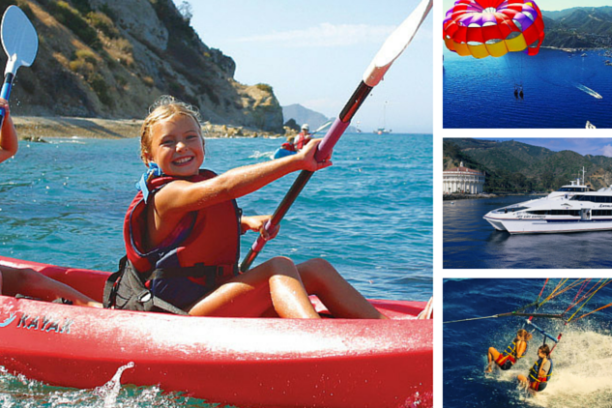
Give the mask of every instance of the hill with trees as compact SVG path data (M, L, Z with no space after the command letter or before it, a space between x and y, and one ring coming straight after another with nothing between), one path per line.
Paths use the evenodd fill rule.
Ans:
M462 160L466 167L484 172L486 176L484 191L491 193L513 193L548 192L556 189L582 176L582 169L586 169L586 183L595 189L610 186L612 182L612 158L604 156L583 155L567 150L557 152L544 148L531 145L514 140L506 141L499 141L475 139L464 139L446 138L443 143L443 160L444 170L457 167Z

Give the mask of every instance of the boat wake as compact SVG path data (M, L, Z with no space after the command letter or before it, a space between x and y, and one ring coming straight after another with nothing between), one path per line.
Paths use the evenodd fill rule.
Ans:
M256 159L267 158L272 159L274 154L274 151L263 152L259 151L255 151L248 157L252 159Z
M580 84L576 84L575 87L592 96L597 99L603 99L603 98L600 94L593 90L589 88L584 85Z

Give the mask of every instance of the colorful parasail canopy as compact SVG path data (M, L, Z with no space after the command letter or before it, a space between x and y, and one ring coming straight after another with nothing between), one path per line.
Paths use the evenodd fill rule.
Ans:
M471 55L476 58L483 58L489 56L500 57L509 52L517 52L522 51L530 55L536 55L544 39L544 24L540 10L534 1L526 0L458 0L451 9L447 11L443 26L443 32L445 44L448 49L462 56Z

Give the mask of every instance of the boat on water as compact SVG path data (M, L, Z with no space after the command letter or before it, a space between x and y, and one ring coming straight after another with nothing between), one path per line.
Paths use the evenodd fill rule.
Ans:
M379 128L375 130L374 131L373 133L378 135L389 134L393 131L392 130L383 128Z
M383 109L382 120L383 126L378 128L373 131L373 133L378 135L389 134L392 132L392 129L387 129L386 126L386 108L387 102L384 103Z
M120 383L142 386L157 385L164 391L179 391L212 403L230 404L242 407L336 407L364 408L433 407L433 321L414 319L426 306L425 302L371 300L372 304L388 316L390 320L308 319L192 317L166 314L90 308L0 295L0 364L9 372L56 386L82 388L100 387L121 371ZM66 284L100 301L108 272L63 267L0 257L0 265L31 268ZM313 302L323 317L327 313L321 303L314 297Z
M281 145L274 153L272 157L273 159L277 159L288 156L293 155L294 155L298 152L295 149L291 150L282 146Z
M496 230L505 231L511 234L586 232L593 231L612 230L612 186L594 191L584 184L584 175L581 183L580 178L569 185L565 185L545 197L527 201L494 210L486 214L483 218L489 222Z

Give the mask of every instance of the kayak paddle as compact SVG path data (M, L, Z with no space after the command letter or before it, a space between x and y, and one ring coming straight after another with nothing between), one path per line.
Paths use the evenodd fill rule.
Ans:
M389 36L365 72L361 82L319 145L315 157L319 162L329 157L336 143L349 125L351 120L372 89L378 84L392 64L410 43L432 7L433 0L423 0L404 22ZM279 205L271 218L264 227L267 233L259 236L247 254L240 267L241 272L247 271L256 257L266 244L266 237L275 229L309 180L313 173L309 171L302 171L296 179L292 186Z
M38 48L38 37L35 29L32 24L22 10L18 7L12 5L7 8L3 16L1 26L1 38L3 47L8 58L5 70L5 77L3 85L0 92L0 97L8 100L10 96L14 80L18 69L22 66L28 67L34 62ZM5 115L4 108L0 108L0 126L1 128Z

